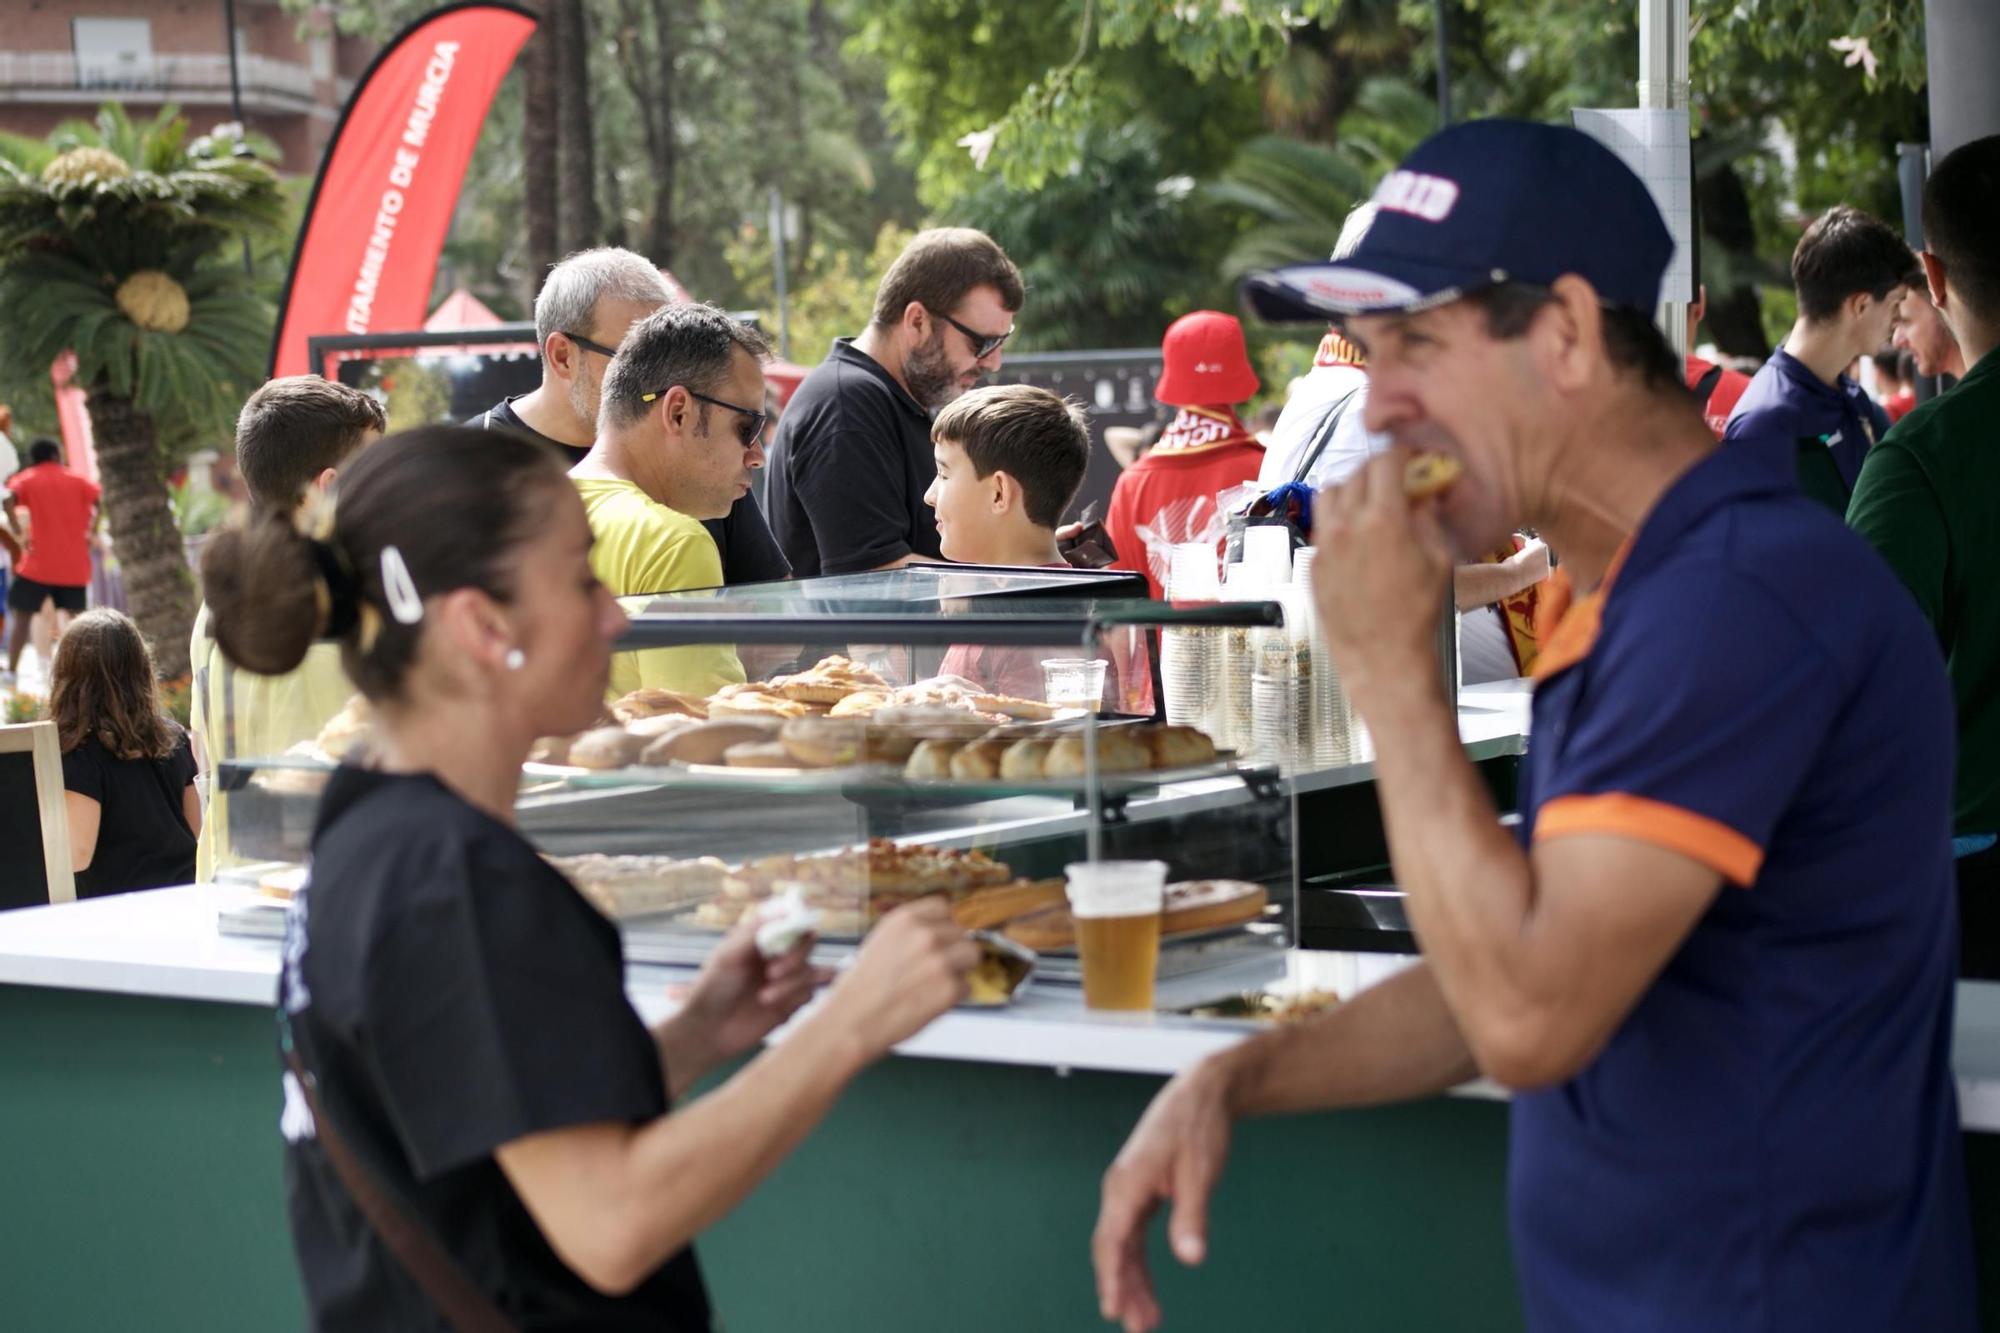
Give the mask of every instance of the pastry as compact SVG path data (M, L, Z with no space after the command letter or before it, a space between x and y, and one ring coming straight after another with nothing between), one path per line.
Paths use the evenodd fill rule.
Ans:
M967 975L967 1004L982 1007L1004 1006L1033 971L1035 961L1031 954L1001 937L979 932L972 936L981 948L981 959Z
M1023 916L1067 904L1065 884L1061 878L1035 881L1020 881L977 891L961 899L954 905L953 915L958 924L965 929L989 929Z
M781 743L770 741L751 741L730 746L723 754L723 762L730 767L757 768L792 768L797 766L789 750Z
M372 729L373 717L371 708L363 696L356 694L351 696L342 709L326 722L318 734L315 743L320 752L337 760L344 759L357 743L365 739Z
M568 765L569 761L569 751L575 736L558 736L539 738L532 747L527 757L527 762L558 766Z
M954 753L949 762L949 771L952 777L964 780L992 780L999 777L1001 759L1012 743L1002 739L984 738L964 746Z
M804 716L810 711L805 704L768 691L767 687L760 685L729 685L708 700L708 715L711 719L724 718L771 718L784 719Z
M1097 729L1097 764L1099 773L1139 772L1151 767L1153 762L1151 749L1128 726ZM1053 778L1082 777L1085 773L1087 760L1084 734L1072 733L1058 738L1051 747L1044 764L1044 775Z
M889 703L893 695L886 689L857 691L849 694L833 705L829 715L835 718L866 717Z
M713 858L682 860L658 856L588 854L544 859L567 877L606 917L621 918L685 909L713 896L719 891L726 870L722 862Z
M855 693L867 690L887 690L888 682L877 673L836 654L824 659L807 671L779 678L770 683L774 691L786 698L807 703L836 704Z
M875 763L906 764L922 738L912 731L868 727L865 731L863 757L866 762Z
M1150 752L1153 767L1159 769L1185 768L1214 762L1218 755L1213 741L1207 734L1197 728L1179 725L1162 725L1137 728Z
M778 740L796 764L806 767L825 768L853 764L861 758L866 730L860 722L822 717L809 717L785 721L778 734Z
M722 762L725 753L731 746L774 739L777 726L775 722L751 719L712 719L705 722L696 722L650 743L643 754L644 762L653 765L674 762L693 764L714 764Z
M1415 503L1440 495L1457 481L1462 472L1462 465L1455 459L1433 454L1422 454L1414 458L1406 465L1403 483L1406 497Z
M951 777L951 759L964 742L955 740L931 739L920 742L906 763L905 776L915 780Z
M1000 778L1008 780L1029 780L1042 778L1047 757L1054 744L1053 738L1025 738L1011 743L1001 757Z
M634 720L626 724L625 729L630 733L644 738L649 741L674 734L698 724L703 720L690 715L677 713L664 713Z
M908 728L925 735L954 735L964 739L972 739L984 734L993 726L1008 721L1004 716L979 713L969 709L934 704L918 705L895 704L882 707L869 717L873 726Z
M1041 701L994 694L973 694L967 700L975 710L1025 721L1046 721L1055 718L1059 711L1057 707Z
M1262 885L1240 881L1186 881L1166 886L1160 931L1163 938L1239 925L1252 921L1263 913L1269 898ZM1053 907L1008 921L1003 934L1025 947L1039 951L1075 948L1075 922L1067 905Z
M643 687L620 698L611 705L611 712L618 721L628 723L644 718L675 714L699 718L707 717L707 702L699 697L659 687Z
M584 733L575 740L570 747L569 762L574 766L595 770L606 770L624 767L637 761L647 744L646 738L632 734L621 727L603 727Z
M821 912L807 904L798 885L790 885L784 892L765 901L759 908L759 924L756 934L756 943L759 954L767 960L776 959L793 949L802 939L816 929L821 919Z

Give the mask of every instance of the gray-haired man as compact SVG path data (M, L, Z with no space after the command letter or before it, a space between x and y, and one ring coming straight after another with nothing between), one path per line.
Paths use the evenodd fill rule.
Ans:
M490 428L507 428L542 439L574 463L583 460L595 438L602 385L609 362L633 325L675 300L658 268L644 257L622 248L608 247L576 252L553 267L535 301L535 319L543 373L541 384L531 392L506 399L469 423ZM739 584L789 578L792 572L754 498L745 494L724 516L703 521L720 554L723 582Z

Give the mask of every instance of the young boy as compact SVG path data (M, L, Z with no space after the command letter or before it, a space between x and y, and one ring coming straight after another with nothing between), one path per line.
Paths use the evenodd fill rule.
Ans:
M1067 568L1057 546L1055 530L1083 482L1091 443L1082 406L1047 390L1027 385L1000 385L970 391L945 408L934 421L932 435L936 476L923 499L934 511L943 557L964 564ZM1055 656L1075 656L1079 650L957 645L949 650L941 671L973 680L992 693L1039 700L1044 697L1041 660ZM1118 712L1152 712L1150 673L1138 634L1108 634L1100 651L1112 663L1106 672L1105 706Z
M1725 442L1763 447L1795 457L1803 489L1839 513L1844 513L1863 460L1890 424L1882 411L1845 372L1856 358L1876 352L1887 342L1904 290L1919 270L1916 258L1897 233L1880 220L1842 204L1827 211L1808 228L1796 247L1791 266L1800 314L1788 338L1752 380L1728 422Z
M190 725L200 770L213 776L218 760L279 755L298 742L313 740L354 693L342 670L338 646L331 642L314 643L299 667L284 676L264 676L234 668L215 645L205 604L197 614L190 647L193 681ZM250 397L238 417L235 441L237 466L254 506L293 508L330 491L340 467L387 428L383 407L370 395L314 374L270 380ZM217 865L231 862L226 795L218 784L211 787L209 810L198 835L196 879L209 881Z

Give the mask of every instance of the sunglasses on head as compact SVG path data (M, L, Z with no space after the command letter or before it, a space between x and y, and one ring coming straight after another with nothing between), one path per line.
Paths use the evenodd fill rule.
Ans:
M747 408L688 389L684 386L673 386L639 395L639 402L650 404L661 398L674 387L681 387L690 397L702 402L722 408L748 419L747 425L739 425L738 432L739 441L746 450L760 440L769 421L769 414L764 411Z
M973 329L944 313L933 311L936 316L965 336L973 349L976 359L983 360L997 351L1011 338L1014 329L1011 325L1006 331L996 335L985 334Z

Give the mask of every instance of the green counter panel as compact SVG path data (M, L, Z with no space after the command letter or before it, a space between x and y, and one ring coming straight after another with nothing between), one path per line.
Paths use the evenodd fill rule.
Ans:
M279 1100L270 1016L256 1008L0 986L0 1307L6 1328L32 1333L142 1328L154 1333L299 1329L303 1312L283 1215L276 1127ZM1156 1086L1151 1078L898 1059L866 1074L798 1154L699 1247L728 1332L1098 1330L1087 1253L1099 1175ZM1255 1123L1241 1130L1215 1211L1211 1256L1203 1270L1181 1270L1155 1248L1171 1330L1310 1329L1501 1333L1519 1327L1503 1225L1504 1109L1491 1103L1445 1099L1413 1106ZM1966 1140L1983 1250L1987 1322L2000 1328L2000 1137Z

